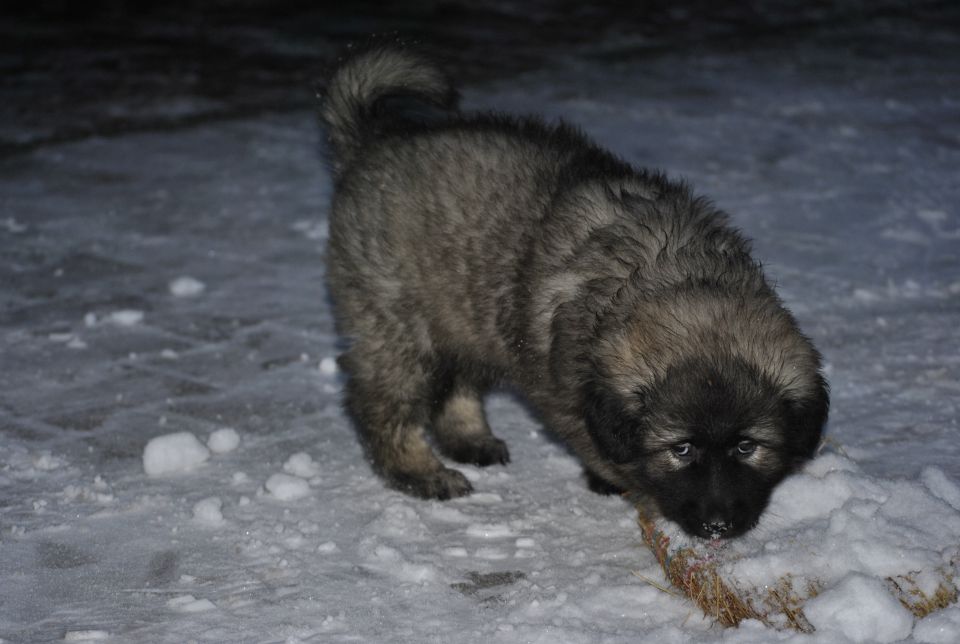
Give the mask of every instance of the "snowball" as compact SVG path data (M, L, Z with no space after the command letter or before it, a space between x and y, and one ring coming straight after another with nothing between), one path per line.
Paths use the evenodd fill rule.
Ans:
M309 454L301 451L290 456L283 466L284 471L299 477L307 479L319 474L319 467L312 459Z
M128 309L126 310L120 310L112 312L107 316L106 321L117 326L133 326L141 323L144 318L144 311Z
M153 438L147 444L143 453L144 470L148 476L156 476L170 473L187 471L199 465L208 459L210 454L209 450L201 444L195 436L188 432L178 432Z
M190 613L197 612L204 612L215 608L215 606L209 599L197 599L192 595L188 594L175 597L166 602L167 607L180 612L186 612Z
M893 642L909 637L913 624L913 615L889 593L880 580L854 573L847 576L840 583L807 602L804 608L805 615L817 631L838 631L854 642Z
M338 370L338 366L335 358L327 356L323 358L320 362L319 368L322 373L329 376L336 374Z
M213 526L222 524L224 520L221 510L222 506L222 501L217 497L210 497L197 502L193 507L193 516L194 520L200 523Z
M204 283L192 277L186 276L181 276L170 282L169 287L171 294L177 297L191 297L201 294L205 289Z
M216 453L225 453L233 450L238 446L240 441L239 435L233 428L223 428L215 431L209 436L207 444L210 450Z
M305 497L311 492L308 484L304 479L286 474L278 473L271 476L267 481L265 486L268 492L276 498L283 501L294 500Z

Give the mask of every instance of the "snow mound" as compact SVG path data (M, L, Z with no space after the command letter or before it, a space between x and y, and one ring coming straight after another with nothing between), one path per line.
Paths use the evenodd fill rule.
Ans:
M939 470L926 469L918 481L880 479L864 474L853 461L833 453L813 460L802 472L785 480L775 491L769 507L756 528L743 537L727 542L709 542L687 536L675 523L662 519L656 520L654 540L665 537L669 539L667 565L680 554L692 569L714 569L724 583L777 627L789 626L803 630L826 630L842 633L851 641L893 641L910 635L914 616L900 603L904 603L916 614L925 615L945 599L956 598L955 578L960 564L960 512L949 503L957 486ZM800 617L784 621L783 596Z
M911 632L913 624L913 615L895 599L878 579L858 574L850 574L837 585L807 602L804 611L811 624L820 632L838 631L854 642L893 642L906 638Z
M153 438L147 444L143 453L143 463L145 472L149 476L158 476L171 473L189 471L207 460L210 455L209 450L190 432L178 432Z

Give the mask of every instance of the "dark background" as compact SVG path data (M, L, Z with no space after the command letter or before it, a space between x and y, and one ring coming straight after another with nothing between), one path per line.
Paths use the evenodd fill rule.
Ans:
M530 2L421 0L394 4L351 0L338 3L319 3L300 0L220 0L215 2L106 0L73 3L67 0L16 1L4 3L0 33L0 155L14 154L46 144L133 131L186 126L207 120L310 107L330 63L348 43L363 40L371 34L397 34L441 56L466 85L550 65L558 56L581 56L603 60L654 57L678 51L783 46L813 39L835 48L840 37L855 55L881 59L908 54L919 45L899 43L896 32L903 27L929 29L931 34L960 27L960 3L948 0L920 2L869 0L787 2L783 0L754 0L739 2L653 0L596 5L579 1L535 0ZM170 109L171 98L184 98L184 109ZM863 38L854 37L858 23L864 25ZM876 39L878 23L887 37ZM938 47L937 38L931 37L928 47ZM948 48L943 56L960 55Z

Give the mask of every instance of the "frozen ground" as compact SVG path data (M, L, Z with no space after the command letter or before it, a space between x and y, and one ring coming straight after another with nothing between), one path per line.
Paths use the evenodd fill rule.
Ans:
M14 140L34 142L0 157L0 639L16 643L100 637L119 642L761 642L783 637L755 626L722 632L687 604L632 575L660 578L625 502L588 493L576 463L508 392L489 399L490 423L511 446L512 464L484 470L464 467L478 493L450 503L421 502L384 489L370 471L340 406L341 377L331 359L338 349L322 278L329 180L321 162L314 113L294 110L220 119L199 99L177 103L179 109L208 116L171 128L60 142L28 118ZM945 10L943 21L915 22L896 13L875 20L817 23L797 36L714 40L710 46L651 47L626 33L545 52L552 63L510 78L467 85L466 105L564 116L634 163L663 167L713 197L751 237L788 303L826 356L834 398L829 434L867 475L949 497L960 479L960 179L960 44L955 15ZM189 431L203 444L191 469L162 472L172 459L145 447L154 437ZM960 611L956 607L905 628L918 641L960 641ZM866 631L838 629L796 639L837 642ZM848 599L861 589L854 577L836 592ZM102 111L128 109L105 97Z

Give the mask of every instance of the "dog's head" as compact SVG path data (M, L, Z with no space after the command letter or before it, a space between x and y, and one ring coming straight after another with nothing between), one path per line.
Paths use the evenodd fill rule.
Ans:
M706 538L733 538L751 529L759 520L777 483L815 453L827 415L828 399L826 385L817 370L805 375L814 384L790 391L776 384L758 368L739 357L728 356L720 358L692 358L670 365L660 376L628 388L600 377L586 385L584 399L585 424L600 454L614 464L639 492L653 498L663 515L679 524L689 534Z

